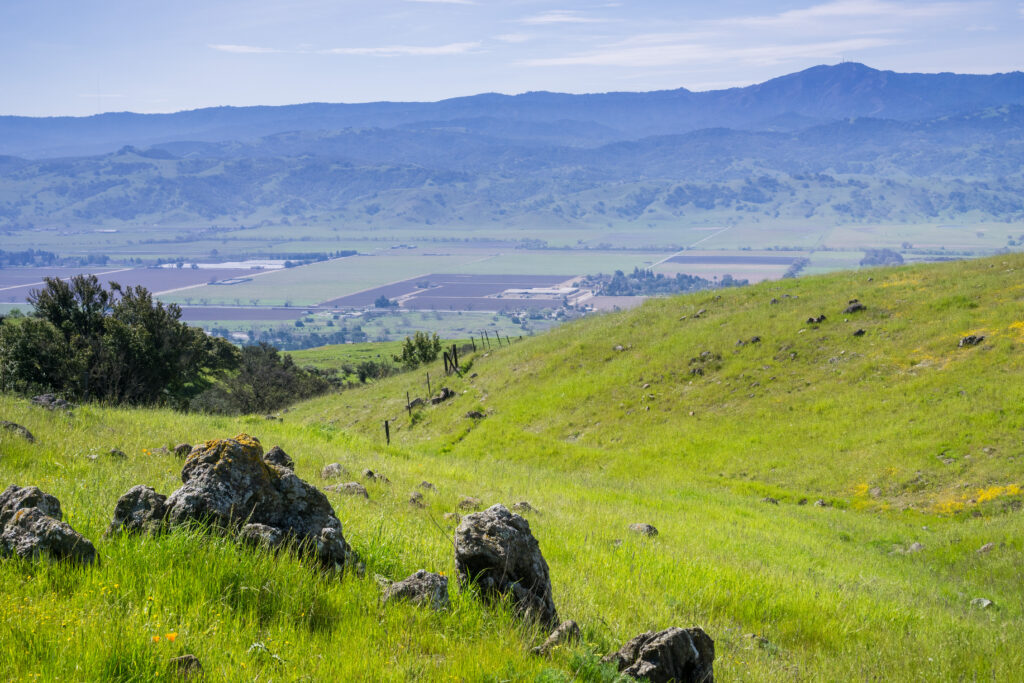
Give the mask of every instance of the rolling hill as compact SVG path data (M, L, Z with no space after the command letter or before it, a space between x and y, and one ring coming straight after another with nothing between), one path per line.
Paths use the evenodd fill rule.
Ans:
M615 678L596 658L645 630L699 624L714 638L719 680L1013 680L1024 664L1015 636L1024 626L1021 459L1024 422L1024 322L1020 313L1022 255L1006 255L972 261L833 274L649 301L639 309L584 319L541 336L466 354L462 378L432 367L298 405L274 419L211 417L86 405L67 416L10 396L0 397L1 416L30 428L37 444L0 431L2 481L38 485L59 497L71 525L95 541L102 562L91 570L1 560L0 677L35 671L45 679L77 678L83 670L123 679L169 676L169 657L192 652L216 679L301 679L603 681ZM367 579L322 577L292 556L242 549L223 538L192 534L100 540L118 495L142 482L166 493L178 486L179 460L156 449L247 432L292 454L298 475L317 484L322 466L336 461L355 478L367 467L391 480L366 482L370 499L329 494L348 540L367 563ZM451 525L443 517L466 495L488 504L526 500L536 511L525 513L549 563L558 611L581 624L584 639L542 660L528 651L544 635L503 609L483 607L472 591L455 592L448 612L380 605L374 574L399 579L420 568L452 573ZM406 412L406 394L426 396L424 370L455 397ZM409 504L409 494L423 479L436 485L421 509ZM651 523L661 532L653 539L629 533L629 523ZM128 458L85 457L117 446ZM391 420L391 445L384 444L384 419Z

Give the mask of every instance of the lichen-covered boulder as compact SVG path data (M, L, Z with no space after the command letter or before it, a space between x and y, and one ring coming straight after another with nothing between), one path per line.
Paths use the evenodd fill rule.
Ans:
M526 520L510 511L500 503L484 511L464 516L455 532L455 558L460 584L476 583L485 599L494 599L509 593L519 613L550 626L557 624L558 616L553 601L548 567Z
M96 560L95 549L91 542L78 533L69 525L61 520L62 515L59 501L53 496L45 493L36 487L21 487L10 485L0 496L0 558L14 555L29 559L37 559L43 556L56 560L64 560L89 565Z
M617 652L605 657L603 661L616 663L620 672L634 678L644 678L653 683L713 683L714 642L700 627L686 629L671 627L662 631L643 633L630 640Z
M22 487L11 485L0 494L0 530L4 527L20 509L38 508L45 514L58 520L62 519L62 511L58 499L34 486Z
M142 485L137 485L119 498L116 504L113 517L106 533L107 537L117 535L122 531L138 533L147 533L156 534L163 530L167 513L167 497L158 493L150 487Z
M352 496L360 496L366 499L369 499L368 491L363 485L357 482L349 482L345 483L328 486L323 489L326 491Z
M193 448L182 469L183 486L169 496L166 502L168 523L171 528L197 522L233 530L252 523L274 528L286 537L295 539L299 547L313 553L325 567L341 568L352 558L351 551L342 534L341 524L323 492L303 481L290 470L266 461L259 440L245 434L233 438L208 441Z
M421 569L400 582L392 583L385 588L383 598L385 604L391 600L405 600L417 605L428 605L435 610L442 610L448 608L450 604L450 600L448 592L448 577L439 574L429 572Z

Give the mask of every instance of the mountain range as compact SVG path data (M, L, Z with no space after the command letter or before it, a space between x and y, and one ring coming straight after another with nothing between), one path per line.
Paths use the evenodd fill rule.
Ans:
M225 107L167 114L114 113L84 118L0 117L0 187L0 227L21 229L49 221L75 222L249 220L359 220L370 224L467 220L585 223L613 219L720 219L722 212L746 211L774 218L827 218L837 220L922 220L940 218L1019 220L1024 214L1024 73L986 75L902 74L847 63L817 67L744 88L705 92L684 90L579 95L539 92L511 95L485 94L430 103L306 104L278 107Z

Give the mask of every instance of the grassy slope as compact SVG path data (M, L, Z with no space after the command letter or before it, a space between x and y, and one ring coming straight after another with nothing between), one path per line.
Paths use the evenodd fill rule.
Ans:
M472 377L447 381L461 395L446 404L424 408L411 426L403 410L405 391L424 394L418 372L297 406L279 422L86 407L66 419L10 398L0 398L2 416L28 426L41 440L34 447L3 435L0 482L35 483L59 496L71 524L98 540L119 494L140 481L168 493L176 487L177 461L141 449L247 431L290 452L307 480L328 462L383 471L394 483L370 485L371 502L331 496L352 545L367 558L368 572L399 578L420 567L452 573L450 531L440 519L465 494L489 503L526 499L541 511L528 517L549 563L560 613L583 624L586 644L541 663L525 653L536 633L460 594L450 615L378 606L373 581L320 579L292 559L273 559L199 537L98 541L102 566L85 572L7 562L0 564L0 677L37 671L47 678L134 672L144 677L162 669L170 653L195 652L218 678L284 680L337 677L533 679L557 669L570 678L582 652L609 650L641 630L699 623L715 638L721 680L1012 680L1024 665L1015 637L1024 625L1020 578L1024 565L1020 497L1024 386L1018 381L1024 360L1022 256L977 261L841 274L649 302L638 310L576 323L473 359ZM439 486L423 512L407 506L406 494L423 478ZM651 541L630 536L627 524L650 521L662 532ZM129 462L80 456L111 445L129 452ZM705 349L722 356L695 377L689 360ZM959 350L956 342L968 332L987 335L983 345ZM392 447L383 446L381 419L394 418ZM843 316L847 300L857 297L869 310ZM995 600L994 610L971 609L974 596ZM259 640L284 662L248 648ZM803 498L828 500L831 508L796 504ZM473 408L489 412L477 423L462 416ZM150 639L166 632L178 632L174 644ZM919 553L893 552L916 542L925 545ZM804 321L821 312L829 319L818 327ZM762 343L735 346L757 334Z

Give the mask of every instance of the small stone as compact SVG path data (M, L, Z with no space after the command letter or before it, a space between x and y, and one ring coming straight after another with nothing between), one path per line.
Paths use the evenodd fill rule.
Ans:
M520 501L512 505L512 510L516 512L523 513L536 512L532 505L528 502L524 500L525 501Z
M975 346L981 343L985 338L985 336L979 335L969 335L960 339L958 346L962 348L967 347Z
M814 506L817 507L831 507L831 504L827 502L823 499L819 499L814 502Z
M653 525L645 523L634 523L629 525L629 530L634 533L647 537L652 537L657 536L659 532Z
M346 472L345 468L339 463L331 463L322 468L320 475L321 478L326 479L336 478L344 475Z
M844 314L850 314L865 310L866 310L866 306L855 299L850 301L849 305L843 310Z
M866 333L864 329L859 329L852 333L853 336L858 337L866 335L864 334Z
M770 496L766 496L760 501L764 503L775 505L779 505L779 500Z
M69 411L76 406L67 401L52 394L45 394L32 397L31 402L37 405L45 408L49 410L62 410Z
M117 448L113 448L108 451L108 455L120 459L126 459L127 455L124 452Z
M410 493L408 501L411 506L419 508L424 508L425 506L423 494L419 491L414 491Z
M10 432L23 438L30 443L34 443L35 439L29 430L23 426L16 423L4 420L0 420L0 429Z
M418 484L418 488L423 489L421 490L427 491L436 492L436 488L431 482L423 480Z
M384 589L383 596L384 605L393 600L403 600L411 602L416 605L428 605L434 610L446 610L450 605L448 590L448 578L440 574L428 572L421 569L403 580L389 585Z
M291 457L282 449L278 446L276 446L264 455L264 460L269 463L290 471L294 471L294 463Z
M486 417L485 413L478 411L470 411L465 414L465 418L474 419L482 419Z
M971 600L970 605L975 608L980 609L987 609L993 606L994 604L991 600L984 598L975 598Z
M572 642L580 640L580 630L576 622L572 620L566 620L553 630L543 644L532 649L531 653L540 656L548 656L555 647Z
M361 496L369 500L367 489L361 484L357 482L350 482L324 487L325 491L351 496Z
M447 387L442 387L440 393L430 399L430 404L436 405L448 400L456 396L455 392Z
M986 554L995 548L995 543L989 542L980 547L976 552L979 554Z
M448 512L443 515L443 518L446 523L455 524L457 525L461 520L461 516L454 512Z
M479 498L468 496L461 499L457 505L457 509L467 511L479 510L482 506L482 502Z
M390 481L387 477L380 473L376 473L369 469L364 469L362 473L363 478L372 481L377 481L383 483L390 483Z
M282 530L268 525L256 523L245 524L239 532L238 539L241 542L254 547L275 548L279 546L285 539L285 535Z
M202 676L203 672L203 668L199 659L194 654L186 654L169 660L170 666L176 675L186 679L196 676Z
M187 443L178 443L174 448L174 453L177 457L181 457L183 458L188 456L192 449L191 445Z
M802 506L807 504L809 502L808 498L804 497L801 497L797 504Z
M916 553L924 550L925 546L919 542L913 542L906 550L907 553Z

